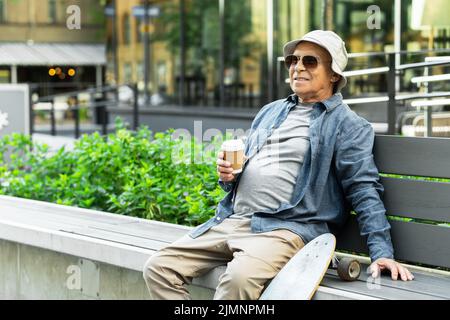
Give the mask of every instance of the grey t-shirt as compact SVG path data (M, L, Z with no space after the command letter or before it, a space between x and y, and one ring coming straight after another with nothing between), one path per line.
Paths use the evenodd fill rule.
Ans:
M296 180L302 166L305 155L309 148L309 126L312 109L313 104L300 104L293 108L289 113L286 119L272 134L257 154L249 160L243 172L238 185L234 202L234 214L229 218L251 218L253 212L257 212L272 211L278 209L282 203L289 203L291 200Z

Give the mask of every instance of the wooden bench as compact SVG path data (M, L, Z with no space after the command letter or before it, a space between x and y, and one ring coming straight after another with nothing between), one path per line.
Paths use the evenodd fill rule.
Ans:
M409 263L424 265L434 268L450 269L450 182L429 181L420 177L430 177L450 180L450 139L440 138L420 138L389 136L377 136L375 141L374 152L375 161L382 176L381 181L385 189L383 201L387 210L387 214L390 218L392 240L394 245L396 259ZM345 228L338 237L338 249L362 253L367 253L365 242L357 233L358 228L355 217L352 216ZM450 285L446 282L447 292ZM399 175L402 177L394 177L390 175ZM404 221L411 218L413 221Z
M148 298L141 272L145 261L150 255L188 232L192 228L188 227L36 201L4 196L0 196L0 240L0 298L70 299L75 298L112 299ZM450 183L385 177L381 180L385 188L384 202L390 218L396 258L409 265L415 276L415 280L411 282L392 281L387 274L374 281L363 272L359 280L354 282L344 282L339 279L335 270L329 269L313 299L450 299ZM374 151L376 162L381 172L388 174L412 175L429 177L450 178L450 140L441 138L409 138L389 136L376 136ZM338 237L339 256L348 256L356 253L367 254L365 240L360 236L355 217L351 216L344 230ZM221 273L226 267L222 266L195 280L190 288L195 298L211 298ZM67 288L65 282L73 265L77 266L86 276L78 288ZM362 256L356 256L363 265L363 270L368 266L369 258ZM415 221L402 221L405 217Z

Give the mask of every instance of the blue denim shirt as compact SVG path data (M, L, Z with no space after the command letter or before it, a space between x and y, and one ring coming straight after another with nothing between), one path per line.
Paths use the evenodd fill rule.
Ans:
M342 227L348 218L351 206L356 213L361 235L366 236L370 255L372 262L380 257L393 258L393 250L390 234L390 226L385 215L385 208L381 198L384 188L379 182L379 174L374 162L372 150L374 141L374 133L370 123L357 115L342 101L342 95L338 92L326 100L313 105L310 126L310 148L304 158L290 202L280 204L278 209L268 212L253 212L251 224L252 232L258 233L271 231L277 229L288 229L301 236L305 243L324 233L337 231ZM263 107L253 120L246 144L245 154L250 159L260 150L274 130L286 119L289 112L298 102L296 94L287 98L275 101ZM235 180L227 183L219 180L219 184L228 193L217 205L215 216L192 231L189 235L194 238L199 236L228 217L233 214L233 202L241 174L238 174Z

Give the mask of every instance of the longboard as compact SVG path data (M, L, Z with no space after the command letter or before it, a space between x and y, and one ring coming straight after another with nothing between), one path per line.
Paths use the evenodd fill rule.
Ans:
M314 294L318 287L328 268L333 257L336 244L336 239L334 235L329 232L318 237L311 241L292 257L288 262L275 277L261 295L260 300L310 300Z

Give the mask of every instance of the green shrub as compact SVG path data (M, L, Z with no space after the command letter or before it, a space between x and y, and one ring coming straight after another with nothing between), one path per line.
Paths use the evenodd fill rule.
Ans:
M162 221L187 225L196 225L205 221L213 215L218 202L225 194L217 184L217 176L215 162L217 149L221 141L213 141L212 147L207 148L193 139L189 141L176 140L172 139L173 130L154 134L144 126L135 132L126 129L118 122L119 127L116 133L103 137L97 133L82 136L75 144L74 149L70 151L62 149L51 155L48 146L33 143L29 136L17 134L3 137L0 141L0 194L39 200ZM194 156L198 157L204 149L212 149L205 152L202 163L193 163ZM181 150L175 154L188 161L180 162L174 155L174 150Z

